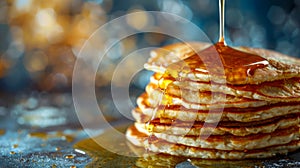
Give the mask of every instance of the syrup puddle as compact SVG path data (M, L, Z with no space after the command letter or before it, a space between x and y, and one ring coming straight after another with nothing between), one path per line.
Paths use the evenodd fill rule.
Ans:
M186 166L185 162L188 162L196 167L211 167L215 168L226 167L228 168L233 167L249 167L262 166L262 160L242 160L238 161L220 160L210 160L190 158L173 156L164 154L146 155L143 157L131 157L119 155L106 150L94 141L100 139L105 140L110 143L104 145L109 145L113 147L117 150L124 151L128 151L128 154L138 153L144 150L129 143L126 139L118 138L114 138L112 135L112 131L108 129L102 134L94 138L90 138L79 141L74 146L75 151L79 151L87 154L94 160L86 166L89 167L139 167L143 168L154 167L176 167L178 168ZM117 128L124 134L129 124Z
M34 132L27 134L31 137L34 137L46 140L52 138L61 138L62 140L66 140L68 142L73 142L74 140L74 136L72 135L68 135L61 132L50 133L44 132Z

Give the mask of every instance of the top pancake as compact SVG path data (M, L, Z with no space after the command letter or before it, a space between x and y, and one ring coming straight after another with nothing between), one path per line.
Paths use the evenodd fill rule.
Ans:
M150 78L150 85L155 85L160 88L164 90L168 90L172 89L172 92L178 90L182 92L185 90L190 90L188 91L195 95L202 92L218 92L238 97L251 98L249 99L263 100L273 102L273 101L278 102L292 102L300 101L300 78L292 78L283 80L279 80L271 82L265 82L259 85L241 85L219 84L208 82L199 82L187 80L183 80L179 81L173 78L162 78L162 74L156 73ZM160 83L163 83L166 79L167 86L162 86L166 88L161 88Z
M209 71L205 73L206 70L193 71L185 72L179 72L178 75L181 78L186 78L195 81L208 82L213 81L219 83L224 83L224 79L226 79L226 83L235 85L250 84L259 84L265 82L278 80L287 79L295 77L300 77L300 60L295 58L290 57L280 53L264 49L251 48L245 47L239 47L235 49L245 52L258 55L267 60L269 64L265 67L256 69L253 74L247 76L246 80L241 80L237 82L236 80L232 80L227 76L211 75ZM145 68L152 71L160 73L164 73L172 64L176 64L201 51L210 46L210 45L206 43L195 42L193 43L188 43L176 44L170 45L154 51L151 53L151 57L145 65ZM222 70L222 67L218 66L219 69ZM211 70L215 71L214 68Z

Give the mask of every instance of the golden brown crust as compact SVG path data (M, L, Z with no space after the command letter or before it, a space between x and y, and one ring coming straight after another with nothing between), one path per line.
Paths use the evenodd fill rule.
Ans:
M204 122L199 122L195 121L194 123L188 122L173 122L173 120L168 119L164 119L163 123L155 122L151 121L151 124L142 122L136 122L134 126L141 128L146 128L150 126L152 128L152 132L157 133L161 133L177 135L188 135L199 136L201 132L206 132L211 131L212 135L223 135L227 134L237 136L244 136L252 134L270 133L278 129L284 129L296 125L300 124L300 116L291 115L291 117L277 117L270 119L261 121L245 123L237 122L219 122L217 126L213 129L209 126L203 127ZM144 114L140 114L140 116Z
M264 49L253 48L245 47L234 47L246 52L253 53L265 58L269 61L269 65L264 68L258 69L255 71L253 75L248 77L248 79L237 84L260 84L264 82L291 78L296 77L300 77L300 59L292 58L286 55L277 52ZM190 45L187 43L175 44L161 48L165 51L162 53L157 50L157 54L153 54L149 61L145 64L145 68L152 71L160 73L164 73L168 65L177 61L181 60L185 58L190 55L190 52L198 51L207 48L210 44L197 42ZM206 74L190 72L186 74L179 74L192 80L197 81L201 81L208 82L213 79L217 82L223 80L218 78L218 76L214 77L209 76L209 74ZM166 50L171 50L173 54L166 54ZM231 83L228 80L227 83L231 84L235 84L237 83ZM181 49L175 49L179 47Z
M300 140L295 140L283 145L276 145L264 148L252 150L224 150L208 149L204 148L194 147L178 144L171 143L163 140L158 139L149 143L149 139L147 135L137 131L133 125L127 130L126 135L127 139L133 144L140 147L143 147L153 152L171 154L171 155L191 157L207 159L233 159L266 158L275 156L277 154L286 154L293 151L297 150L300 146Z

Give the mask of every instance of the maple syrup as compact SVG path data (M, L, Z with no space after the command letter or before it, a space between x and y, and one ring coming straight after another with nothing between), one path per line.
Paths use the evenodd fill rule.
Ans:
M165 73L158 77L158 74L154 74L154 78L159 78L157 85L159 90L163 93L155 109L153 110L151 119L146 125L148 131L152 133L153 126L150 121L158 117L159 113L163 115L165 108L173 107L173 98L176 97L172 92L173 87L172 83L177 80L177 81L186 80L185 75L191 73L195 74L194 76L198 76L196 74L203 74L210 75L212 82L216 82L212 80L216 78L221 78L222 84L226 84L239 85L246 83L254 74L256 70L268 66L269 62L264 58L260 56L254 54L243 52L228 46L226 44L224 33L224 21L225 0L219 0L219 13L220 19L219 26L220 24L219 35L219 41L215 44L205 49L195 53L180 61L171 64L167 66ZM222 97L226 97L225 93Z
M255 71L258 69L266 67L269 63L266 59L260 56L254 54L243 52L228 46L223 42L219 42L214 45L207 48L183 60L169 65L165 73L160 80L159 86L165 88L171 83L169 78L171 77L177 79L175 80L180 80L180 73L208 74L213 77L224 77L225 74L226 82L234 85L245 84L249 77L253 76Z
M40 132L34 132L27 134L31 137L34 137L46 140L52 138L61 138L61 139L66 141L68 142L72 142L74 140L74 136L72 135L68 135L63 133L59 131L59 132L54 133Z
M182 157L169 155L165 154L146 154L140 157L131 157L125 156L110 152L99 145L94 139L106 139L116 149L121 148L130 152L137 152L135 153L145 152L143 148L137 147L129 143L125 143L125 147L123 142L126 142L126 139L119 138L112 141L109 135L114 134L112 130L108 129L102 134L96 137L92 138L85 139L78 142L74 145L75 149L83 151L89 155L92 159L92 162L85 167L148 167L175 167L176 165L186 161L189 161L192 165L200 167L252 167L257 166L262 164L262 160L245 160L239 161L202 159ZM125 125L119 130L124 132L129 126ZM140 134L138 131L136 134Z
M72 159L76 156L73 154L69 154L64 157L67 159Z
M225 31L224 25L225 21L225 0L219 0L219 42L223 42L226 46L225 38L224 34L225 34L224 30Z
M255 70L266 67L269 63L266 59L260 56L254 54L243 52L239 50L233 48L226 45L224 25L225 21L225 0L219 0L219 40L216 44L209 47L192 55L181 61L172 64L168 66L166 71L161 78L160 83L161 88L165 88L171 83L170 76L180 81L180 73L193 73L208 74L213 77L216 76L221 77L225 75L226 83L235 84L242 84L249 79L247 78L254 75Z

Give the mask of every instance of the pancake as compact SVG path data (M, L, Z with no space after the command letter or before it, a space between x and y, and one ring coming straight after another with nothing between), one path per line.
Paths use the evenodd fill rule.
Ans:
M242 47L235 48L235 49L246 52L258 55L264 58L268 61L268 65L262 68L256 69L253 75L249 76L244 80L238 80L242 76L235 76L232 80L227 76L218 76L220 75L211 76L215 74L209 74L206 69L199 71L179 71L178 76L182 78L186 78L195 81L209 82L212 81L217 82L217 83L226 79L226 83L231 84L259 84L265 82L279 80L287 79L295 77L300 77L300 60L292 58L288 56L274 51L263 49L252 48ZM172 49L178 47L178 43L177 45L168 46L159 50L154 51L151 57L148 61L144 66L147 69L155 72L162 73L162 74L168 70L170 66L176 64L180 65L185 64L186 60L189 56L197 54L204 49L209 45L205 43L193 43L193 46L186 43L181 43L183 49L186 44L188 46L185 48L193 48L189 50L180 50ZM168 52L160 52L163 50L168 50L172 51L172 54L165 54ZM221 72L224 71L223 67L213 67L217 69L219 68ZM182 60L183 61L178 61L178 57Z
M230 121L230 122L223 121L218 123L214 129L214 125L210 126L203 127L204 122L185 122L177 120L163 119L155 119L148 123L143 123L135 122L135 127L139 128L139 130L144 129L148 130L150 128L153 133L160 133L178 135L186 135L199 136L201 132L207 132L211 131L211 135L227 135L244 136L252 134L269 133L273 132L278 129L284 129L293 126L298 125L300 121L300 115L293 115L282 117L277 117L270 119L262 121L242 123L240 122L234 122Z
M147 96L148 95L144 94L137 99L138 108L132 110L132 113L136 120L140 122L146 122L151 119L154 114L159 118L163 118L176 119L184 121L205 121L208 114L212 115L216 114L216 118L218 118L220 112L222 112L222 116L221 120L230 121L234 121L247 122L263 120L279 116L283 116L285 115L299 113L300 111L300 105L298 102L290 103L281 103L270 105L261 106L258 108L252 107L254 108L224 108L211 110L210 111L208 107L204 108L195 109L190 108L186 108L180 105L172 105L152 106L148 101ZM141 113L145 115L142 119L139 115Z
M267 102L265 101L246 98L238 97L230 95L227 95L221 92L208 92L210 91L202 92L198 92L190 90L185 89L181 89L181 90L177 87L168 87L164 90L158 89L156 85L150 84L146 86L146 92L149 96L149 101L150 103L155 105L157 102L157 100L162 100L161 103L164 104L168 103L166 104L172 105L175 101L177 104L181 104L184 106L188 108L190 108L190 106L197 106L196 103L199 106L205 106L210 108L214 108L217 104L224 104L226 108L227 107L233 107L231 106L244 108L247 107L255 107L259 105L264 105L272 103L277 103L277 101L275 102ZM196 108L199 109L198 107Z
M192 54L198 50L202 50L209 47L212 44L207 43L191 42L187 43L177 43L168 45L161 48L156 49L150 52L150 57L145 65L145 67L150 67L149 68L145 68L149 70L156 72L161 72L163 73L165 68L170 64L181 60L186 58L190 56L189 54Z
M241 97L259 100L271 101L284 102L296 101L300 101L300 78L295 78L273 81L275 82L265 82L260 85L229 85L231 84L224 85L215 83L213 84L209 82L197 82L189 80L185 80L179 81L173 78L164 79L169 80L168 85L166 89L170 90L174 90L177 92L182 92L185 90L190 90L189 93L196 92L220 92L224 94L232 95L237 97ZM150 78L150 83L148 86L159 88L159 84L160 80L164 80L162 77L162 74L156 73Z
M187 146L175 143L171 143L164 140L159 139L155 138L151 139L151 142L149 143L149 136L140 132L133 126L132 126L127 129L126 136L129 141L136 146L142 147L147 149L153 152L170 154L172 155L189 157L207 159L231 159L231 160L235 159L264 158L273 157L279 154L286 154L293 151L297 150L300 146L300 140L295 140L290 142L286 144L270 146L265 148L250 150L222 150L210 149L195 147Z
M201 136L183 135L177 135L171 134L150 132L144 127L135 127L138 131L145 134L149 137L153 137L167 141L171 143L175 143L184 145L189 146L203 148L211 149L226 150L246 150L257 149L275 145L285 144L290 142L294 140L298 140L300 135L298 127L291 127L284 129L280 129L273 132L269 133L254 134L245 136L221 135L211 135L206 139L201 138Z
M163 105L179 105L186 108L191 109L205 110L221 108L239 108L258 107L268 105L276 102L269 102L261 100L258 100L243 98L236 97L228 95L225 95L221 93L212 93L214 94L209 93L195 94L187 92L184 93L184 96L180 96L181 93L176 93L174 94L178 94L178 96L173 94L173 93L168 93L161 91L163 90L156 89L149 95L144 94L139 97L139 98L143 99L147 99L148 103L152 106Z

